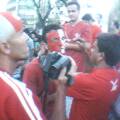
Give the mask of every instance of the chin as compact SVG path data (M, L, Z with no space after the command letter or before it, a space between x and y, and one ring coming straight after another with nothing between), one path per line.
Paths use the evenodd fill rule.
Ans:
M28 56L24 56L17 58L16 61L24 61L28 59Z

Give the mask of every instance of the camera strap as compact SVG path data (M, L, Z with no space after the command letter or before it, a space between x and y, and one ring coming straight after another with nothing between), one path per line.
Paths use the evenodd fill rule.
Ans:
M45 75L43 75L44 85L42 92L40 93L41 101L43 105L43 112L46 112L47 101L47 97L49 85L49 82L48 73L47 73L43 70L43 74ZM43 68L44 67L40 64L44 61L45 57L43 56L39 58L40 67L42 67L42 70Z
M42 94L42 98L43 108L43 112L46 112L47 102L47 98L49 86L49 79L47 75L48 74L44 74L44 89Z

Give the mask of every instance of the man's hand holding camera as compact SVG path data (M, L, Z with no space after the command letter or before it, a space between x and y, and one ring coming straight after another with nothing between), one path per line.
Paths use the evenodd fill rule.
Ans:
M58 82L59 82L59 84L64 84L64 85L68 85L67 83L69 79L72 79L73 76L77 74L76 70L77 70L77 67L75 61L71 57L69 57L71 63L71 66L68 72L67 72L67 67L64 67L61 69L60 74L59 73ZM69 85L71 85L69 84ZM67 73L67 74L66 74ZM70 77L71 77L71 78Z

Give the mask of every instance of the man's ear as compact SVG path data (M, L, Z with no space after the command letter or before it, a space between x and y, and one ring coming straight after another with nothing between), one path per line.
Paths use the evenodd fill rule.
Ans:
M10 47L8 43L6 42L2 42L4 43L0 43L0 51L5 54L9 54L10 52Z

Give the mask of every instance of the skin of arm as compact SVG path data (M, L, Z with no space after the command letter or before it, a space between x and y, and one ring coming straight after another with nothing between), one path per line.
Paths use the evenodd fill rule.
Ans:
M81 46L80 48L80 45L77 43L70 43L66 42L65 45L65 49L73 50L78 51L82 51L83 50Z
M56 95L55 99L54 112L51 119L49 120L66 120L65 111L65 104L66 90L67 86L66 85L68 78L65 76L67 68L63 68L60 73L59 78L58 76L58 80L55 81L56 83L57 88ZM70 57L69 60L70 58L71 63L71 67L68 73L69 75L73 76L77 74L76 72L77 68L75 61Z
M90 43L87 42L83 39L82 38L74 40L74 42L67 42L66 40L65 47L67 49L69 49L79 51L84 52L84 50L90 46Z
M51 119L49 120L66 120L65 113L65 101L66 91L65 93L66 89L66 88L64 84L59 83L58 87L57 88L56 94L54 107L54 111Z
M55 101L54 107L54 111L52 116L50 120L66 120L65 113L65 104L66 90L66 83L67 79L65 75L67 69L65 68L64 67L61 71L60 76L59 74L58 80L55 81L55 83L57 87Z

